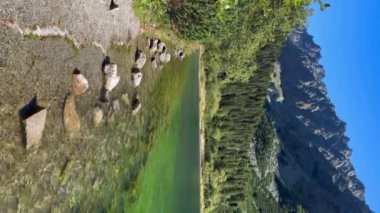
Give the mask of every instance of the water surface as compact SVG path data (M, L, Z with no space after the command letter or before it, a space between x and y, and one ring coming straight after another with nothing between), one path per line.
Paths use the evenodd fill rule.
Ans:
M193 54L187 57L180 67L176 72L182 72L186 77L183 86L178 92L178 99L170 109L168 126L164 127L159 131L157 139L149 155L146 165L138 179L138 185L136 190L137 200L132 208L132 212L143 212L170 213L168 212L194 213L199 212L200 206L199 165L199 106L198 102L199 98L198 87L198 54Z

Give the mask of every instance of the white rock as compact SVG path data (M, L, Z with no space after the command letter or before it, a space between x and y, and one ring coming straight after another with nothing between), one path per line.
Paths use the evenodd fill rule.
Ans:
M150 51L150 55L154 55L157 50L157 44L153 44L151 48L149 49Z
M138 58L136 61L134 66L139 69L142 69L146 62L146 57L144 53L142 56L143 57Z
M120 80L120 76L117 75L117 65L115 64L106 64L103 71L104 79L104 87L107 91L111 91L116 87Z
M134 67L140 69L142 69L143 65L144 66L146 62L146 56L141 50L137 50L135 56L135 62Z
M110 76L117 76L117 65L112 63L105 65L103 72L104 75L112 77Z
M142 78L142 73L140 72L134 72L136 73L132 73L132 77L133 85L134 87L138 87L140 85Z
M157 67L157 61L155 57L154 56L151 60L151 64L154 69L158 68Z
M153 40L149 38L147 38L147 48L149 48L150 49L153 45Z
M26 149L29 149L33 147L37 147L41 145L41 139L43 134L43 130L44 130L47 112L47 110L42 108L37 112L28 117L24 120L25 129L26 137Z
M161 53L163 52L165 46L166 49L165 44L166 43L161 42L159 43L158 44L157 50Z
M105 80L104 88L108 91L111 91L116 87L120 80L120 76L116 76L108 77L106 75Z
M161 53L159 57L160 57L160 62L165 63L169 62L171 58L171 55L169 53L165 52L166 53Z

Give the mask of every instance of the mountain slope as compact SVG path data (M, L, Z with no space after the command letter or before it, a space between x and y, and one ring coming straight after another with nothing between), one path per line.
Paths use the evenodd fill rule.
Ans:
M357 178L353 167L350 161L351 150L348 146L349 137L345 136L346 124L337 117L334 107L327 95L326 87L322 81L324 74L324 68L319 64L320 54L320 47L314 43L312 37L305 31L295 31L290 36L283 48L279 61L280 65L274 74L274 78L267 107L268 114L273 121L279 138L281 142L281 150L278 156L279 164L279 175L285 186L293 196L292 201L287 200L288 195L280 194L283 202L299 202L310 212L371 212L364 200L364 186Z

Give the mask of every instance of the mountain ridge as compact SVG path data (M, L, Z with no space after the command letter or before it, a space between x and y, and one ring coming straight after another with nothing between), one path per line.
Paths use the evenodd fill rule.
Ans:
M267 111L274 124L281 142L281 150L278 156L279 160L279 175L289 189L297 194L297 199L311 212L371 212L364 199L364 186L357 177L350 159L352 151L348 146L349 138L344 134L346 130L346 123L337 117L334 106L328 96L326 87L323 81L324 75L324 68L319 62L321 55L321 48L313 42L313 37L305 30L297 30L292 33L283 48L280 56L278 69L273 76L278 80L273 81L267 105Z

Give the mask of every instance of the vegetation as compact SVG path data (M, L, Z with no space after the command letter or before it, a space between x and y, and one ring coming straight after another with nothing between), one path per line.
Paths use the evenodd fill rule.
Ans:
M136 8L142 9L151 8L155 11L166 11L166 13L157 13L159 18L155 19L161 26L172 29L184 40L202 42L205 47L205 51L203 55L203 68L206 75L206 84L207 94L205 118L205 158L203 164L204 200L205 212L302 212L302 206L288 206L279 204L268 192L267 187L276 178L274 173L261 178L255 173L255 169L266 170L276 147L273 142L274 134L270 124L265 115L264 105L271 74L283 43L291 31L298 27L302 27L311 10L309 6L312 3L319 3L322 10L330 6L319 0L217 0L210 1L178 0L171 0L167 2L146 0L135 3ZM251 160L250 150L254 141L258 143L256 152L259 163L256 169Z

